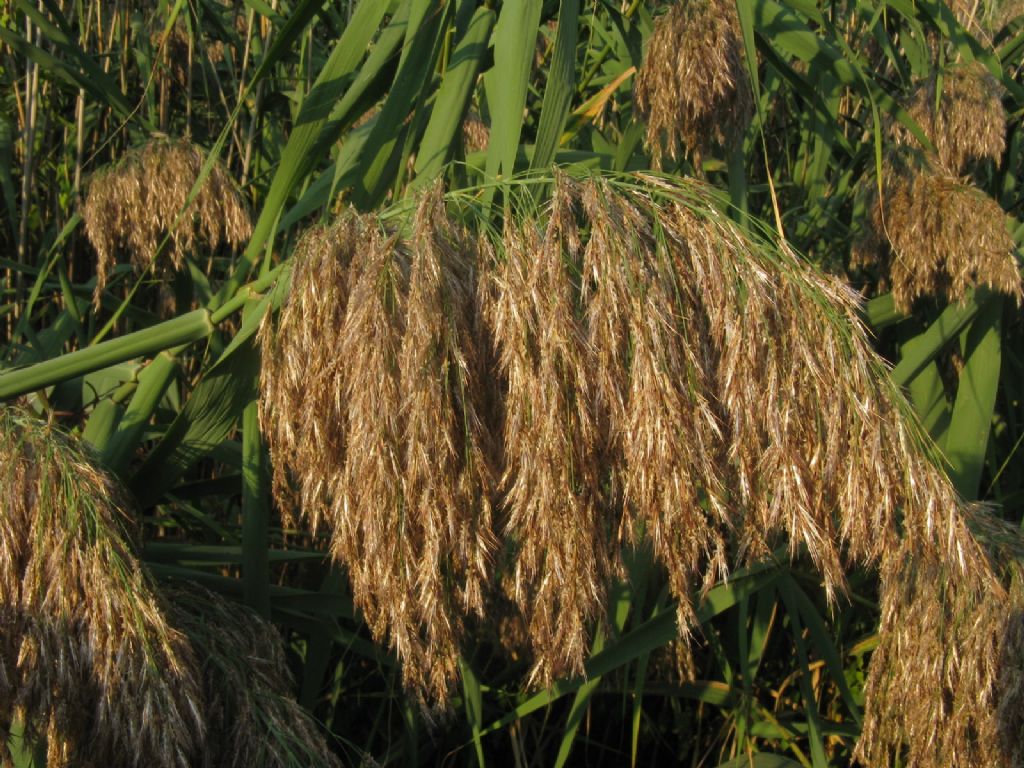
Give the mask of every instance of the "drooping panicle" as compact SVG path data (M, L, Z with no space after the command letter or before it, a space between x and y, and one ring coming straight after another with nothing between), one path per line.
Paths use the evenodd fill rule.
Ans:
M110 765L189 767L204 744L204 720L194 658L187 640L169 624L165 609L127 542L126 499L114 480L99 469L77 442L15 407L5 407L0 414L0 638L0 717L6 724L16 717L24 722L30 742L46 734L50 766Z
M609 556L609 523L602 511L597 428L589 379L590 352L579 306L581 251L572 198L567 185L557 185L545 229L535 219L509 223L505 231L501 257L489 278L494 281L488 319L504 381L504 483L508 516L507 531L515 546L514 597L525 616L535 660L534 676L545 684L560 674L581 672L592 621L602 615L611 566Z
M988 159L998 163L1005 149L1007 126L1007 114L1002 102L1006 90L978 61L967 64L960 63L919 83L909 98L907 109L909 115L921 128L934 147L937 164L949 174L956 176L966 173L976 161ZM890 131L898 144L920 148L920 143L902 123L894 120Z
M307 231L297 246L293 260L289 297L274 327L268 315L260 331L262 362L261 424L269 446L273 467L273 485L276 502L286 517L294 522L295 510L300 510L314 533L326 522L333 524L333 494L340 483L346 448L347 407L344 389L349 363L339 353L351 286L350 265L370 235L370 222L353 215L344 215L329 227L314 227Z
M476 308L478 259L474 239L448 219L439 191L425 195L406 233L390 230L373 217L345 216L342 223L310 233L298 251L290 295L276 328L264 328L263 421L275 467L277 503L297 506L311 523L331 527L333 556L347 567L357 603L376 637L387 638L400 655L408 687L431 703L443 703L455 678L465 616L482 612L496 540L491 519L494 490L490 400L480 391L489 384Z
M175 627L187 636L201 661L208 739L200 761L191 764L196 768L298 768L306 766L340 767L340 760L328 747L323 735L312 717L295 699L293 682L285 659L280 635L274 627L245 606L230 601L197 585L179 583L165 593L170 606L169 616Z
M422 199L412 222L412 259L405 328L399 357L404 453L403 498L415 548L411 554L420 565L414 575L420 623L426 628L426 658L431 660L428 684L431 690L442 691L455 678L463 615L470 611L482 616L496 542L491 515L494 486L491 461L493 450L486 399L481 390L487 378L483 344L477 322L475 273L479 259L472 237L449 221L440 188L436 188Z
M635 96L637 108L647 121L647 144L658 168L663 151L674 159L680 151L680 144L693 156L695 165L700 167L700 158L717 142L724 145L741 136L752 116L753 108L749 79L743 54L742 34L734 0L684 0L674 3L656 22L641 66L636 76Z
M156 138L129 152L115 164L96 173L90 183L82 211L86 234L98 254L94 303L98 306L111 269L117 262L118 254L127 254L136 271L140 272L154 265L162 241L166 236L168 243L162 252L173 270L181 269L187 257L201 242L212 249L224 244L237 249L247 241L251 232L251 223L247 209L233 181L220 163L214 163L193 200L188 202L189 193L200 177L205 158L200 149L186 140Z
M960 501L908 405L871 346L852 290L802 263L786 244L738 227L715 206L705 185L651 177L583 181L555 177L550 205L540 210L531 194L508 196L502 233L465 196L429 194L416 209L398 209L383 225L368 225L360 248L352 250L341 338L340 409L324 411L343 423L344 456L333 461L323 515L334 527L334 552L349 568L359 605L378 636L389 636L403 661L407 683L440 701L454 677L464 618L472 610L494 620L495 604L480 601L487 582L519 610L538 682L580 670L626 545L649 541L678 604L681 640L689 643L701 594L737 565L751 564L787 544L792 557L807 555L832 599L845 592L847 569L855 565L881 570L883 619L876 661L872 661L861 754L880 761L904 750L911 764L929 768L942 750L973 764L991 764L1003 753L1019 687L1019 638L993 607L1021 599L997 569L992 515ZM501 478L494 515L504 541L496 545L490 523L490 455ZM295 296L281 313L284 322L303 300ZM490 435L501 435L500 450L489 451ZM916 669L928 683L911 691ZM291 290L309 293L309 284L297 280ZM318 354L308 341L300 354Z
M1019 302L1023 296L1019 264L1013 240L1007 228L1006 215L999 204L965 178L954 177L934 168L917 169L911 164L894 163L883 183L881 197L874 188L869 194L870 212L867 231L854 247L855 260L862 265L882 260L887 264L894 302L902 311L908 311L919 297L940 297L949 302L963 302L970 292L982 286L1011 296Z

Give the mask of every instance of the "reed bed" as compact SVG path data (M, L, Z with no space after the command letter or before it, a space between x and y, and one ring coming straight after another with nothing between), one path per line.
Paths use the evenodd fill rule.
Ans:
M190 767L205 738L205 722L195 660L188 640L169 623L162 603L127 543L125 500L117 485L91 462L79 445L17 408L9 407L0 411L0 512L4 517L0 532L0 659L0 717L8 724L14 717L24 722L30 744L46 736L49 766L136 765Z
M427 701L442 702L452 681L466 613L495 610L477 596L506 577L528 636L535 683L582 671L593 625L602 620L607 590L621 570L622 547L648 540L668 574L684 646L696 630L695 599L734 567L761 559L782 542L813 561L833 602L846 591L846 571L855 564L879 569L882 578L880 647L871 666L865 728L858 754L870 764L907 750L912 765L930 766L944 752L971 764L989 764L999 753L1000 703L1017 694L999 685L1021 667L1002 667L1014 642L1000 610L1008 595L989 548L974 538L968 523L990 515L960 501L859 323L857 297L842 284L803 265L787 248L741 232L709 202L710 190L696 183L637 177L609 182L560 177L544 210L513 195L502 234L480 225L480 244L461 230L477 209L433 191L401 225L353 218L364 239L339 256L331 289L348 293L339 344L319 346L321 313L301 314L324 284L310 268L322 255L300 261L278 331L265 332L265 419L272 450L281 458L305 455L316 430L297 428L308 415L280 395L299 368L321 370L329 356L347 361L316 409L321 432L344 432L344 452L329 457L331 474L318 478L294 463L278 498L289 504L292 485L330 489L306 512L315 520L329 519L334 530L333 554L350 568L358 602L376 635L387 635L404 663L406 682ZM485 434L501 435L499 503L492 522L488 477L472 470L486 465ZM494 350L497 393L471 386L472 375L486 378L479 328ZM479 268L477 302L464 276ZM461 290L437 290L444 274ZM503 555L490 567L498 535Z
M655 168L660 168L663 152L674 160L681 150L692 155L696 167L700 168L700 158L716 143L727 145L741 136L752 116L753 102L743 51L742 34L735 4L729 0L694 0L674 3L656 22L641 66L637 72L634 95L637 108L647 123L646 140Z
M216 162L190 202L189 193L198 180L205 158L198 148L186 140L155 138L128 153L118 162L94 175L81 211L86 234L97 253L94 303L98 306L110 272L120 253L127 254L137 272L153 267L160 253L167 257L167 270L180 270L186 258L202 242L212 250L224 245L237 249L247 241L251 232L251 223L247 209L234 183L222 165ZM168 243L163 251L159 250L165 237Z

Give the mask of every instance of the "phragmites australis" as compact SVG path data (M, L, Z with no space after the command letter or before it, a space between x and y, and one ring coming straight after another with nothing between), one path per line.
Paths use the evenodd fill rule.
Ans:
M204 725L194 659L187 640L170 626L152 585L125 542L123 501L117 485L91 462L81 448L60 433L14 407L0 411L0 627L0 719L8 724L15 716L24 722L30 742L46 735L49 766L131 765L188 768L203 743Z
M491 520L492 472L490 422L479 410L489 399L481 393L487 368L475 310L477 258L473 239L447 221L439 194L423 199L407 239L370 218L348 216L329 230L314 231L300 248L289 301L281 313L278 329L263 329L263 422L274 461L277 498L287 504L295 491L304 514L316 524L326 520L334 530L332 554L347 566L357 602L377 637L388 636L403 662L408 687L444 703L456 672L462 624L467 613L481 613L495 541Z
M907 113L921 128L934 147L936 163L948 173L954 175L966 173L974 162L987 159L998 163L1004 151L1008 117L1002 102L1004 87L978 62L950 66L941 76L932 76L918 85L908 101ZM919 147L919 142L901 122L893 121L890 131L898 144Z
M486 150L490 140L490 129L477 112L469 110L462 123L462 139L466 153L479 152Z
M232 179L219 163L215 163L192 201L188 202L189 193L199 178L204 161L203 152L186 140L155 138L138 148L129 151L124 158L93 176L82 210L86 234L98 255L94 301L98 304L119 252L127 254L138 272L154 265L163 238L168 239L164 253L174 269L180 269L200 241L212 249L224 244L236 249L246 242L251 232L251 222L245 205Z
M202 759L192 764L196 768L306 768L310 766L338 768L341 762L329 749L316 723L294 698L293 685L277 630L245 606L231 602L197 585L179 585L165 592L169 606L169 619L188 637L200 661L208 736Z
M998 203L966 179L950 176L938 170L914 170L893 165L884 182L881 199L874 189L869 194L869 232L854 246L854 259L862 264L877 261L880 253L887 253L888 270L894 304L907 312L918 297L941 297L950 302L963 302L976 287L984 286L1014 297L1018 302L1022 297L1021 278L1013 240L1006 226L1006 215Z
M646 141L657 166L664 152L675 159L682 144L693 157L696 166L715 141L724 145L740 137L752 115L753 103L743 50L742 36L735 0L680 0L655 22L642 65L636 75L635 96L637 107L647 121Z
M588 626L603 612L605 587L609 580L609 529L601 496L597 433L588 366L587 342L573 275L579 272L582 250L567 186L557 186L545 231L532 219L508 223L502 247L503 256L491 272L485 290L488 321L504 381L504 479L509 531L518 547L513 576L513 596L527 623L527 631L537 659L535 673L547 685L557 676L581 670L586 655Z
M867 191L868 225L853 245L851 263L855 268L879 263L886 268L895 306L907 312L919 297L938 297L949 302L963 302L973 289L983 286L1022 299L1022 288L1018 261L1003 209L966 176L983 159L999 162L1005 148L1006 114L1001 101L1003 87L977 63L951 67L940 79L933 78L918 86L907 105L908 114L919 124L935 151L927 154L906 127L894 121L889 130L896 144L884 163L881 185L873 181Z
M860 323L855 293L801 263L789 249L738 229L711 202L707 186L651 177L578 181L559 176L549 204L541 211L531 193L511 193L500 234L461 196L428 195L413 213L397 207L382 220L349 215L331 229L314 231L295 264L291 295L276 329L264 328L264 423L274 458L288 465L278 476L279 498L334 528L333 551L350 569L358 602L378 636L387 633L404 663L406 680L428 699L443 699L453 676L465 616L497 607L479 596L504 580L523 619L536 682L581 671L594 623L603 620L607 590L621 571L622 547L647 541L668 573L684 644L695 630L699 596L733 567L762 559L783 544L813 561L830 596L844 593L852 564L878 569L881 577L880 651L871 665L861 755L869 764L905 750L910 765L936 766L937 743L965 765L998 764L1015 689L1005 683L1022 674L1012 628L997 609L1009 596L986 539L971 534L992 516L960 501ZM491 434L498 436L493 469L501 477L492 525L489 450ZM290 398L316 371L316 393ZM431 409L435 434L425 434L420 407ZM926 683L910 692L917 673Z

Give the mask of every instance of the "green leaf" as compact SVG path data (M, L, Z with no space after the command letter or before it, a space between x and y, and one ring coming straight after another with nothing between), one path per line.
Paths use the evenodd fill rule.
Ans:
M964 303L948 306L929 328L917 337L903 346L903 357L891 373L892 378L897 384L904 386L916 376L929 364L934 361L936 357L967 325L978 314L980 307L979 301L987 301L991 298L980 294L966 299Z
M570 110L576 82L576 51L578 31L579 0L561 0L553 55L544 94L531 168L536 169L550 166L555 157Z
M503 4L494 31L494 66L483 77L491 117L490 136L486 165L488 178L509 177L513 174L524 119L523 115L543 3L539 0L523 0L519 2Z
M796 647L799 666L799 682L807 718L808 737L813 768L827 768L828 764L824 746L824 733L822 729L822 723L812 682L807 645L804 638L801 618L800 603L796 594L798 588L788 572L778 581L778 590L785 603L791 626L791 636Z
M118 430L102 450L102 458L108 467L119 474L123 472L137 447L152 415L178 372L178 362L174 354L164 351L157 355L153 360L138 376L138 386L121 420Z
M444 16L439 11L428 15L426 10L433 4L424 0L414 0L410 22L403 47L402 57L392 86L364 146L356 174L356 180L352 195L353 202L362 209L367 210L380 203L391 184L390 174L399 170L401 153L397 151L398 143L407 130L405 122L418 98L423 99L422 92L435 68L443 36L438 34Z
M486 766L481 737L481 731L483 723L482 694L480 682L470 664L460 656L459 665L462 683L466 717L471 730L477 763L480 768Z
M786 757L780 755L765 753L755 753L749 756L741 756L723 763L719 764L717 768L801 768L801 764Z
M210 314L206 309L198 309L158 325L23 368L6 371L0 375L0 399L6 399L47 387L66 380L138 357L147 357L163 350L208 337L213 329Z
M244 408L242 423L242 548L243 560L242 567L243 595L245 603L267 619L270 615L270 599L269 595L270 573L268 550L269 545L270 483L267 468L268 461L261 434L259 420L259 402L255 399Z
M495 15L489 8L481 7L474 13L466 31L452 55L435 99L430 118L419 147L415 168L415 178L410 187L416 188L435 179L443 167L450 159L454 146L454 139L462 123L466 107L472 92L486 48L487 40L493 28Z
M310 92L304 100L294 127L282 152L280 162L274 175L248 245L238 266L219 294L221 301L233 296L238 286L246 277L275 228L276 223L287 200L300 183L322 159L327 148L338 139L352 103L341 99L348 87L350 77L362 59L388 8L388 4L377 0L361 0L344 32L320 72ZM310 17L322 4L306 1L300 8ZM295 25L301 31L308 19L304 16ZM273 45L267 56L279 54L281 49ZM292 30L289 22L278 41Z
M492 733L578 689L590 678L604 675L623 667L641 656L665 645L677 637L676 614L670 611L653 618L624 636L618 642L589 659L585 664L586 677L557 681L552 687L533 696L500 719L492 723L483 730L481 735ZM779 574L773 561L734 573L730 580L709 590L696 609L697 620L703 623L734 606L739 600L775 583Z
M956 398L945 444L945 455L949 463L949 473L958 492L966 499L977 499L988 444L999 386L1002 352L1001 322L1003 298L995 295L987 301L965 335L965 362L960 375Z
M227 358L219 361L203 378L160 442L141 465L129 484L141 507L145 508L155 503L180 479L187 469L212 452L229 434L242 415L244 409L255 396L259 370L259 353L253 344L248 343L240 347Z

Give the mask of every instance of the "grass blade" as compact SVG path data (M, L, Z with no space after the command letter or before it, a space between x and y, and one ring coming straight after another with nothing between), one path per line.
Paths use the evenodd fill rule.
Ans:
M949 463L949 472L957 490L966 499L977 499L988 444L999 386L1002 352L1001 322L1003 298L995 296L986 303L965 335L965 363L960 375L959 384L945 444L945 454Z

